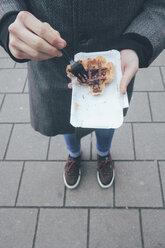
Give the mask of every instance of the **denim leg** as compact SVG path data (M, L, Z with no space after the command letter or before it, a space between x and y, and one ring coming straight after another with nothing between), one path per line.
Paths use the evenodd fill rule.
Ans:
M98 155L103 156L107 156L110 151L112 139L115 131L115 129L96 129L95 132L97 141L96 148L97 146L97 151Z
M71 157L75 158L79 156L80 156L81 153L80 148L81 148L80 141L77 141L76 138L75 134L64 134L64 137L67 148Z

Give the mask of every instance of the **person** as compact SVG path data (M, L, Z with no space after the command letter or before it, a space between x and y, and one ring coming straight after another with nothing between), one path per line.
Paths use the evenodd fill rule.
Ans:
M98 162L97 173L97 177L100 187L107 188L112 185L114 178L114 170L113 161L110 154L111 144L115 129L91 129L75 128L69 123L70 116L71 94L69 79L66 75L66 71L67 62L62 53L61 49L65 48L72 58L79 52L90 52L103 51L114 49L120 51L123 76L120 85L120 89L123 95L127 90L129 102L131 99L135 75L139 68L145 68L149 66L165 47L165 0L115 0L106 0L102 1L98 0L62 0L47 1L45 0L31 0L27 1L23 0L0 0L0 42L2 47L7 51L11 58L17 62L28 62L28 73L31 125L37 131L47 136L54 136L58 134L63 134L69 154L64 170L64 182L67 187L71 189L76 188L80 182L81 174L81 149L80 142L82 137L95 130L97 141ZM124 109L125 116L128 109Z

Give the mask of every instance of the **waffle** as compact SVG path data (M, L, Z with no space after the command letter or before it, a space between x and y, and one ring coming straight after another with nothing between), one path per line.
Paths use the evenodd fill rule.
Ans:
M78 62L82 63L82 64L87 72L88 72L88 77L90 77L86 80L81 81L77 78L79 84L83 86L88 86L89 92L93 95L101 95L105 87L105 84L108 84L112 82L115 76L114 67L113 63L111 62L106 63L106 59L101 56L96 57L95 59L89 58L85 60L78 60ZM71 78L75 76L70 72L71 67L69 64L66 69L67 75Z

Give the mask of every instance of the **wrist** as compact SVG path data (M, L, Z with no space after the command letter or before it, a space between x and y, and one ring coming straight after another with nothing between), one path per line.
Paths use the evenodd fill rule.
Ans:
M153 52L153 48L149 40L146 38L137 34L131 33L127 34L125 34L121 36L120 40L119 40L115 42L114 43L112 47L117 50L119 51L128 50L134 51L138 57L139 63L139 68L143 68L148 67L150 58L152 57Z
M13 60L17 62L21 63L29 61L28 59L19 59L13 56L11 52L10 53L9 44L9 33L8 28L15 20L19 12L20 11L13 11L9 12L5 15L3 17L0 23L0 41L1 45Z

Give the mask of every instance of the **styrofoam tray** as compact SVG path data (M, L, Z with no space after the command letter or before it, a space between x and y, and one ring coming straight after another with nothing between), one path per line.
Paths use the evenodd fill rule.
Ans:
M84 53L79 53L75 55L75 61L80 59L95 58L100 55L104 57L108 63L110 61L114 64L115 70L115 78L112 83L106 85L104 90L102 94L97 96L94 96L90 94L87 86L83 86L79 85L76 78L72 78L72 96L71 111L70 122L74 127L93 128L117 128L121 126L123 122L123 108L129 107L127 94L122 95L120 91L120 83L122 75L121 68L121 64L120 53L116 50L111 50L106 52Z

